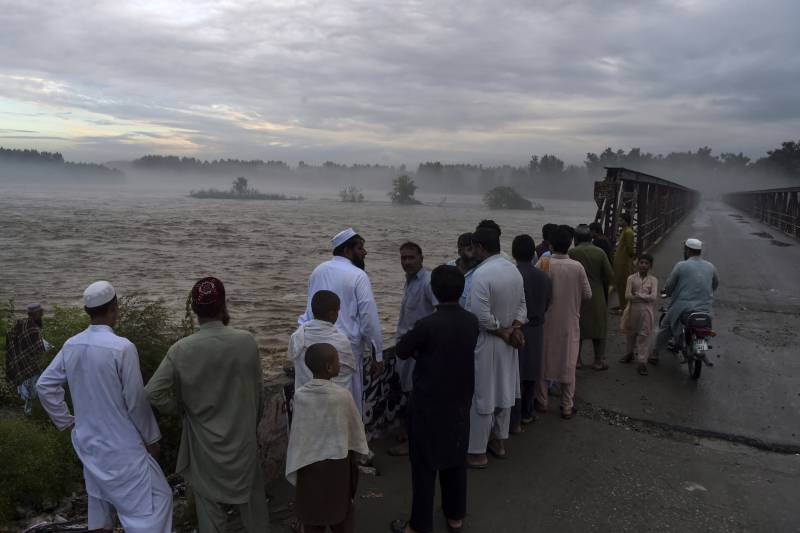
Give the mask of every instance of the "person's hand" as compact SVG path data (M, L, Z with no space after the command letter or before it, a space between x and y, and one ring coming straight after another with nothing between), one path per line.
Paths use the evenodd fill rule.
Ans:
M498 337L502 339L505 343L510 344L510 340L512 328L498 328L495 333Z
M633 296L636 296L637 294L637 290L636 288L632 288L631 292Z
M385 361L380 361L374 360L372 366L371 370L371 374L373 378L377 378L383 371L385 367Z
M155 443L148 445L146 445L146 449L149 454L155 459L158 460L158 459L160 455L160 446L159 442L155 442Z
M514 348L519 349L523 348L525 344L525 340L524 335L521 329L514 328L510 338L510 343Z

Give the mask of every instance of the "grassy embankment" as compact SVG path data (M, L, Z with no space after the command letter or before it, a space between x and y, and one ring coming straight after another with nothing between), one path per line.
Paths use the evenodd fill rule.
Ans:
M82 487L82 472L68 434L57 431L37 402L32 417L22 416L21 401L5 381L5 333L13 321L13 302L3 302L0 306L0 526L20 517L20 511L35 512L54 508L65 497ZM191 318L186 318L179 323L173 320L163 305L132 298L121 298L120 303L120 320L115 330L117 334L128 338L137 346L144 382L149 379L173 342L193 329ZM80 307L57 307L44 318L43 336L54 346L47 354L47 359L52 359L67 339L87 327L89 319ZM161 463L166 473L173 473L180 437L180 421L172 417L157 416L163 437Z

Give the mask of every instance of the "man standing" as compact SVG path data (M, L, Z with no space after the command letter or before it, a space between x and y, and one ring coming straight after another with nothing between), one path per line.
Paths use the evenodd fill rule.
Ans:
M433 527L434 498L437 472L440 479L442 507L450 531L460 531L466 514L467 492L466 458L470 423L470 406L473 400L475 373L475 349L480 329L476 317L459 306L458 299L463 290L463 276L454 266L442 265L433 270L431 278L434 293L440 303L435 313L420 320L397 344L397 356L402 359L413 358L417 361L414 372L414 389L410 396L408 421L412 478L412 508L410 522L394 521L391 525L392 531L399 533L430 532Z
M473 274L475 269L479 262L474 258L474 254L472 242L472 233L464 233L459 236L457 243L458 258L450 261L447 264L451 266L456 266L463 275L465 283L464 290L459 302L462 308L466 308L468 298Z
M186 479L195 496L199 533L215 533L224 530L227 516L223 503L237 508L243 526L248 533L265 532L268 527L267 505L262 472L258 457L257 425L261 417L263 378L256 341L250 333L228 327L229 320L224 284L216 278L206 277L196 283L191 292L191 306L198 319L199 326L197 331L173 344L146 387L152 405L165 414L180 414L182 419L182 434L175 471Z
M668 278L664 288L665 293L671 298L670 305L665 318L665 326L658 330L656 341L656 349L663 349L670 340L679 336L681 331L681 317L688 312L702 312L711 313L714 293L718 289L719 282L716 270L713 264L701 258L703 244L697 238L689 238L684 245L684 254L685 260L676 264ZM654 365L658 363L657 351L651 360Z
M297 319L300 325L313 319L311 303L314 294L320 290L328 290L337 294L342 306L335 326L346 334L351 343L356 365L356 375L353 380L353 397L361 399L355 403L363 417L363 375L364 345L369 342L375 358L374 372L378 373L383 370L383 345L380 321L369 278L364 270L366 253L364 246L365 240L352 229L348 228L337 234L331 241L333 252L333 258L320 264L312 273L309 279L306 312Z
M484 468L488 465L487 450L498 458L506 458L505 440L509 438L510 412L520 394L518 349L524 347L524 336L521 329L527 314L523 279L517 268L500 255L500 240L497 231L480 227L473 235L475 257L482 261L474 273L468 308L478 319L480 331L475 354L475 394L471 409L468 464L475 468Z
M556 224L548 223L543 225L542 232L542 240L536 249L536 257L539 258L551 255L550 244L550 233L558 227Z
M588 226L582 224L576 228L574 237L575 247L569 251L569 257L581 263L584 268L590 284L592 293L591 299L582 302L580 314L580 335L581 343L585 340L591 340L593 345L594 361L592 368L599 371L609 369L605 355L607 335L608 307L605 289L613 278L614 273L606 255L601 249L591 243L591 233ZM582 368L582 363L579 348L577 368Z
M514 238L512 245L512 255L517 263L517 267L523 279L528 321L521 327L526 343L519 351L519 363L521 394L521 399L517 400L511 414L511 433L522 433L521 425L534 421L534 405L535 381L541 379L540 374L543 339L543 327L546 313L552 297L552 288L549 277L541 270L532 265L535 253L535 241L528 235L520 235Z
M420 246L412 242L406 242L400 246L401 265L406 275L405 289L399 316L396 335L397 342L411 329L417 321L435 312L436 300L431 289L430 272L423 268L423 254ZM397 359L395 367L399 378L401 389L406 400L413 387L413 376L415 360L407 359ZM397 456L408 454L408 441L399 444L389 450L389 454Z
M25 415L31 415L33 402L37 397L36 388L36 382L42 371L46 366L45 353L49 347L48 342L42 338L41 331L43 324L43 309L39 303L27 305L27 318L17 320L12 328L6 333L6 378L10 385L16 388L18 394L25 403L24 408Z
M589 226L592 238L592 244L604 251L610 263L613 264L613 250L611 244L608 239L603 233L602 226L599 222L592 222Z
M572 259L567 255L572 239L570 232L564 227L560 227L551 234L553 254L549 259L547 271L552 284L553 299L545 318L542 366L542 379L536 383L536 409L543 413L547 412L548 396L547 379L561 383L561 402L562 418L571 419L575 412L573 402L575 390L575 370L580 344L580 318L581 302L592 298L592 290L582 264ZM542 265L542 259L537 266Z
M160 467L153 456L158 454L161 435L144 391L137 350L130 341L113 333L118 316L116 292L110 283L98 280L85 290L83 297L86 312L91 317L91 324L87 329L66 341L61 350L39 378L37 387L41 403L59 430L70 430L74 448L83 465L88 502L88 529L110 531L114 526L114 510L127 533L172 533L172 492ZM64 383L69 387L74 416L70 414L65 398Z
M618 298L618 306L613 310L620 314L626 306L625 290L627 285L627 278L634 272L633 261L636 257L635 244L635 238L633 230L631 226L631 216L627 213L623 213L620 217L622 229L618 239L616 249L614 253L614 285Z

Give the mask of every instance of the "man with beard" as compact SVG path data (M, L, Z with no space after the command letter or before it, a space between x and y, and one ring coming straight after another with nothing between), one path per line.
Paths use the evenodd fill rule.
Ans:
M363 374L364 346L368 342L375 357L374 373L379 374L383 369L383 345L380 321L369 278L364 270L367 253L364 246L365 240L350 227L331 238L333 258L322 263L314 269L309 279L307 297L307 307L305 313L298 318L298 323L301 325L313 319L311 304L314 294L321 290L333 291L339 298L341 307L336 325L347 336L351 343L356 366L356 375L353 380L353 397L361 399L355 403L363 417Z
M423 267L423 254L420 246L412 242L406 242L400 246L401 265L406 275L405 289L399 316L396 334L397 341L411 329L417 321L435 312L437 303L431 288L431 273ZM403 394L407 399L413 387L412 379L415 362L414 358L400 359L396 361L396 369ZM406 440L390 449L388 454L396 456L408 455L408 444Z
M516 266L501 255L499 234L495 229L481 227L473 235L475 254L482 263L476 268L470 293L468 308L478 319L479 335L475 352L475 392L470 415L470 427L468 464L474 468L485 468L488 463L486 455L487 450L500 459L507 457L505 442L508 438L510 421L510 412L520 394L518 350L524 346L524 336L520 327L526 322L527 312L523 279Z
M267 531L268 520L263 477L258 457L257 425L261 417L263 380L257 343L249 332L228 327L229 319L224 285L218 278L206 277L196 282L191 293L191 306L198 319L199 326L197 331L173 344L146 387L151 404L164 414L181 414L183 428L175 471L186 479L195 496L199 533L223 532L228 517L224 505L237 509L242 524L248 533Z
M472 233L462 233L457 240L458 258L450 261L447 264L451 266L456 266L463 275L465 283L463 293L459 300L461 307L466 309L470 288L475 267L480 263L474 256L472 237Z
M39 303L27 305L27 318L16 321L13 327L6 333L6 378L10 385L16 388L18 394L25 403L24 409L25 415L31 415L33 402L37 397L35 385L39 376L46 365L44 355L50 344L40 335L43 324L43 309Z

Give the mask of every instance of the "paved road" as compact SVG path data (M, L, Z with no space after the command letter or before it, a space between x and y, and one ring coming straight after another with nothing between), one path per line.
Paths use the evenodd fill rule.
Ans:
M655 251L656 272L662 285L675 262L682 258L682 242L688 235L700 238L707 246L704 256L716 265L721 280L714 308L714 328L719 334L710 353L715 367L705 367L698 382L688 379L685 365L679 365L669 353L662 354L663 363L644 378L635 373L635 365L615 364L623 349L622 341L612 333L611 371L605 373L581 372L577 393L580 398L593 404L643 419L757 439L770 443L788 444L800 449L800 350L798 346L800 327L800 243L780 236L778 232L742 216L735 210L721 203L707 202L690 215ZM612 332L618 331L618 319L611 320ZM790 246L775 245L774 240Z
M699 383L687 379L686 370L668 357L646 377L637 376L635 366L615 363L623 344L616 336L610 342L612 368L607 372L580 371L577 392L581 413L571 421L562 421L555 413L544 416L520 436L512 437L510 460L493 462L488 470L469 472L469 513L464 531L477 533L553 531L572 532L636 532L653 531L710 532L800 532L800 453L777 453L723 439L698 438L681 428L711 430L735 438L739 436L800 448L800 354L796 343L800 329L800 245L718 203L707 202L685 220L656 251L656 272L662 281L682 253L681 241L691 234L706 241L708 258L718 266L721 283L715 315L715 328L720 334L713 350L715 367L704 369ZM379 477L362 477L357 503L357 533L386 532L391 518L407 518L410 507L410 476L407 460L386 456L387 442L374 443ZM279 521L290 513L281 511L290 492L284 483L275 486L274 518ZM790 246L773 245L773 239L753 233L768 233ZM436 531L445 531L443 517L437 514Z

